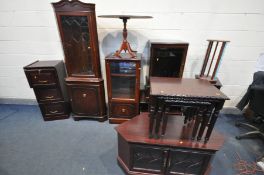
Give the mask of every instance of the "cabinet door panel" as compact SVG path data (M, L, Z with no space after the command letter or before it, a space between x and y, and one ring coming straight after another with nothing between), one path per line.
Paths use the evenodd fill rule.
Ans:
M93 76L94 74L93 59L91 41L90 33L89 28L89 20L88 16L72 16L62 15L60 17L62 27L63 37L64 38L63 43L64 50L66 58L66 64L68 67L69 75L86 75Z
M70 91L71 99L72 111L78 115L99 115L99 103L98 98L99 100L98 93L98 88L93 86L89 87L83 86L84 87L74 86L73 87L69 87Z
M132 155L133 153L132 160L132 170L145 172L158 173L163 173L165 169L167 161L167 158L168 150L160 148L152 147L141 146L135 145L133 148Z
M171 150L170 152L167 170L167 174L170 175L178 175L182 174L193 175L203 175L206 170L211 157L211 154L207 152L199 152L184 150Z

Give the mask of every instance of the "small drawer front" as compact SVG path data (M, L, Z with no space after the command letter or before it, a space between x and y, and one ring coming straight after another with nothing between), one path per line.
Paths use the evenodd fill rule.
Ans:
M49 88L51 89L43 88L37 88L36 90L35 88L35 93L38 101L40 102L44 102L55 101L63 100L60 90L56 88Z
M48 116L46 117L53 116L67 114L67 108L66 110L65 105L62 101L61 103L55 103L43 104L39 104L40 106L41 111L43 115L44 116Z
M111 117L124 118L131 118L137 115L137 109L136 104L129 104L115 103L111 103L111 107L110 111L111 113Z
M29 83L31 87L45 85L56 85L57 83L57 77L55 69L37 69L35 70L30 70L26 71L27 76Z

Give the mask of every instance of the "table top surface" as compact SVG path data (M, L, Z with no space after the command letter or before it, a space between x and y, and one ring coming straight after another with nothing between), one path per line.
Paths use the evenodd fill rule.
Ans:
M209 82L206 80L199 79L183 78L177 78L157 77L150 77L150 95L155 96L179 96L196 97L207 98L205 97L214 98L228 100L229 98L223 93Z
M189 148L197 149L212 150L219 150L224 142L224 136L216 131L214 129L209 140L205 145L203 141L198 142L191 139L192 133L192 128L194 123L190 123L189 125L184 125L184 118L180 116L168 116L168 122L167 129L165 135L159 139L149 138L149 118L148 113L144 112L130 120L119 125L115 128L118 133L125 139L129 142L134 143L142 144L161 145L167 146Z
M106 18L112 18L127 19L143 19L154 18L151 16L146 16L132 15L101 15L97 17Z

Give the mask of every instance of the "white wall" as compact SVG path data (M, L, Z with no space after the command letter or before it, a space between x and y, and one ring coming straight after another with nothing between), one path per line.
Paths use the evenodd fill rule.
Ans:
M200 71L202 62L207 46L206 39L223 39L232 41L227 46L218 75L224 86L223 90L231 99L225 106L234 106L243 94L251 81L255 63L260 53L264 51L264 0L258 0L168 0L164 1L158 0L114 0L110 1L104 0L85 0L84 2L96 3L96 11L97 15L115 14L152 15L154 19L138 20L128 20L129 38L133 49L143 52L147 58L147 41L154 38L182 40L190 43L184 73L184 77L192 77ZM57 1L45 0L1 0L0 10L0 98L10 98L35 99L32 88L30 89L23 71L24 66L36 60L42 60L63 59L63 54L53 9L50 3ZM97 18L97 23L100 46L101 62L101 67L104 75L104 55L116 50L119 46L121 39L121 29L122 25L121 20Z

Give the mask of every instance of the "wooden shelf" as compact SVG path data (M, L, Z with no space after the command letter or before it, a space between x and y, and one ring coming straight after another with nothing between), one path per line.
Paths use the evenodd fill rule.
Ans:
M131 74L117 73L111 73L111 76L120 77L136 77L136 75L135 74Z

